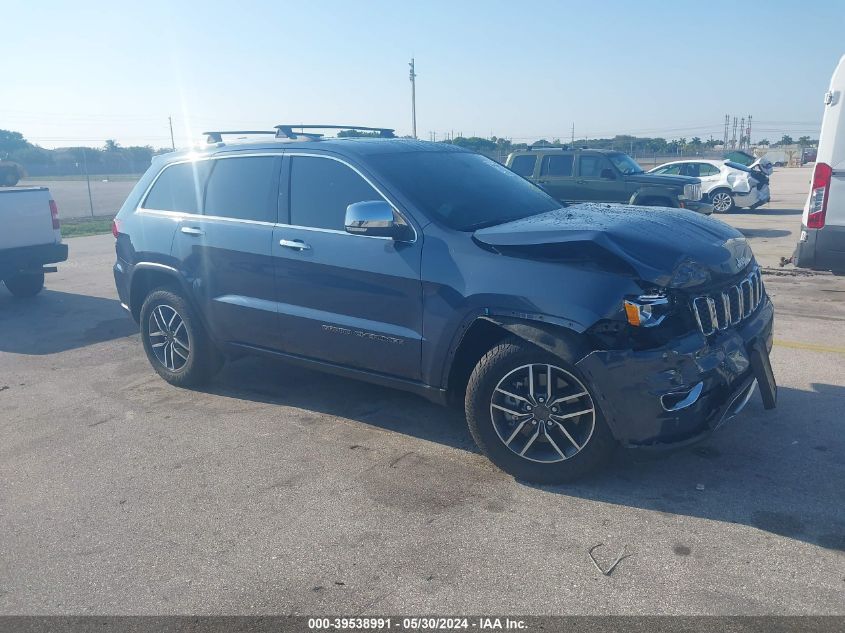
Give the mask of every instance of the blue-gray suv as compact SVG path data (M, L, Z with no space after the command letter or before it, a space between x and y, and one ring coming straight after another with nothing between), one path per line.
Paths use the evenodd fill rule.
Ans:
M114 221L117 255L114 273L120 300L140 326L144 349L154 369L170 384L188 386L210 379L227 359L254 352L416 393L435 401L463 405L473 439L494 463L520 479L544 483L571 480L606 460L615 445L649 448L685 445L704 437L742 408L759 385L765 408L775 407L776 387L768 356L772 343L773 309L749 245L740 233L720 222L686 210L586 203L565 207L527 180L483 156L446 144L393 138L391 129L368 129L379 137L331 139L280 125L270 138L223 143L225 132L210 132L207 148L158 157L136 186Z

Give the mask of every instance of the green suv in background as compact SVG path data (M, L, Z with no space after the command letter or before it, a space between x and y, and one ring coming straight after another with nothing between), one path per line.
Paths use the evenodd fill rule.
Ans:
M537 184L561 202L608 202L647 206L659 206L688 209L709 215L714 211L710 203L702 199L700 179L694 177L658 175L646 173L633 158L623 152L591 149L543 148L515 151L508 156L506 166L519 175Z

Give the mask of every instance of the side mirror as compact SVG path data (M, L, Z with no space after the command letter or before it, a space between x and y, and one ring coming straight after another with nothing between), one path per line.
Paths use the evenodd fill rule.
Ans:
M413 234L408 225L397 221L392 205L385 201L367 201L350 204L346 209L345 222L345 230L351 234L391 238L398 241L410 240Z
M600 176L602 179L615 180L616 176L612 169L606 168L601 171Z

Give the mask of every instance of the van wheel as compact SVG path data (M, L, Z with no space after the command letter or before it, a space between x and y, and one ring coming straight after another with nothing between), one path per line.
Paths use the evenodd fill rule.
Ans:
M586 382L575 367L567 361L529 345L516 337L506 340L492 349L479 361L470 378L465 401L465 409L469 429L477 445L494 464L519 479L542 484L556 484L574 480L593 470L605 462L615 447L615 442Z
M25 298L37 295L44 288L44 273L40 271L38 272L23 272L4 280L5 285L12 295L18 298Z
M710 199L716 213L724 213L729 212L734 209L735 205L731 192L725 189L720 189L710 193Z
M149 293L142 306L140 316L141 337L148 360L159 375L172 385L183 387L200 385L214 376L222 368L223 358L212 342L201 322L183 297L169 288L159 288Z

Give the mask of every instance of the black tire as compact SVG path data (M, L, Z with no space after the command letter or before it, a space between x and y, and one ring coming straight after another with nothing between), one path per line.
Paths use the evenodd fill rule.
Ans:
M580 478L604 464L613 451L616 444L587 382L571 362L528 344L513 336L499 344L484 355L475 368L469 380L465 402L465 411L469 429L477 445L493 463L519 480L542 484L559 484ZM501 398L500 384L524 369L526 365L551 366L563 376L568 374L564 387L585 391L585 397L570 403L575 408L591 406L594 414L569 419L566 423L570 430L568 443L552 421L550 413L552 409L545 407L543 413L535 413L543 405L537 405L534 414L520 414L532 416L521 432L519 428L524 417L508 421L509 415L499 413L493 397ZM516 450L526 443L531 451L544 451L554 459L558 459L552 451L552 446L560 457L559 461L541 461L539 452L531 459L519 455ZM509 449L501 428L508 425L506 434L513 438ZM542 373L536 374L538 382L542 382ZM564 458L560 451L573 453Z
M23 272L4 280L5 285L12 295L18 298L26 298L35 296L43 289L45 276L43 272Z
M156 288L146 298L140 311L140 333L145 352L151 365L162 378L174 386L185 387L201 385L213 377L222 367L224 359L207 333L202 323L184 298L172 288ZM163 323L165 327L154 329L155 325ZM175 333L167 329L168 320L171 328ZM155 332L163 332L163 334L154 336Z
M709 197L714 209L714 213L727 213L733 211L735 208L735 204L732 193L730 190L722 188L710 192Z

